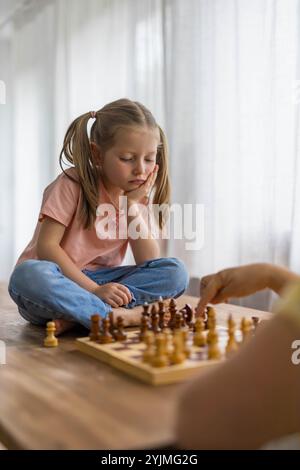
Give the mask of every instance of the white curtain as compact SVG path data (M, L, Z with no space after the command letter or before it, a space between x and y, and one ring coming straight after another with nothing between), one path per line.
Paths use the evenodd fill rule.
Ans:
M299 105L295 86L300 79L299 58L299 39L300 21L298 0L142 0L32 0L10 20L10 38L0 36L0 79L7 81L7 104L0 107L1 195L0 217L1 263L0 278L6 279L17 256L31 238L39 207L43 188L58 174L58 154L67 125L80 113L99 108L109 101L124 96L141 101L151 109L159 122L166 128L170 145L173 202L184 204L204 204L204 246L198 251L186 251L186 240L169 240L167 254L180 257L185 261L192 276L199 276L228 266L257 261L282 263L300 272L300 196L299 192L300 168L298 163ZM256 305L266 309L268 299L260 297Z
M185 259L192 275L197 276L230 266L260 261L284 264L300 272L300 249L299 190L300 180L298 140L299 133L298 120L299 105L296 100L294 86L297 79L299 54L299 2L292 0L259 0L193 1L184 2L170 0L167 19L169 24L168 46L173 48L169 69L168 129L171 136L172 180L176 190L175 197L178 202L202 203L205 207L204 247L196 253L185 249L185 241L170 241L169 249ZM269 298L261 294L243 302L267 308Z
M1 188L3 206L1 210L1 220L10 220L2 224L0 279L7 279L16 259L31 238L38 214L43 188L59 173L58 156L67 127L74 118L85 111L98 109L108 102L121 97L127 97L139 100L155 112L156 119L164 126L163 71L162 2L158 0L137 1L133 0L28 0L13 17L10 27L10 42L1 36L0 45L6 46L5 54L0 50L0 80L4 71L9 93L6 105L0 109L1 130L0 135L1 166L5 168L4 184Z

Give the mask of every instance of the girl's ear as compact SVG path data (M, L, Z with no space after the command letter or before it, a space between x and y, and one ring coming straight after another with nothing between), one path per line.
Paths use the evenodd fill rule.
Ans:
M93 162L96 164L94 165L98 165L102 163L101 152L99 147L95 142L91 142L90 144L92 156L93 158Z

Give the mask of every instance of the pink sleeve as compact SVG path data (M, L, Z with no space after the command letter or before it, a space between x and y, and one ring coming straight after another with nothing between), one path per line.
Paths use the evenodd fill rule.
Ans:
M70 223L76 211L79 201L80 188L79 184L73 181L62 173L58 178L47 187L44 192L42 205L39 216L39 221L43 220L45 216L49 216L67 227Z

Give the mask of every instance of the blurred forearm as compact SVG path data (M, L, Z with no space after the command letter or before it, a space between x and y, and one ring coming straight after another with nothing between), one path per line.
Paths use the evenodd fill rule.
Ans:
M294 340L300 338L300 328L288 319L278 315L264 325L259 327L257 335L241 348L239 352L231 359L202 375L187 388L181 399L177 424L178 444L180 448L205 449L227 449L258 448L266 442L284 435L300 431L300 405L299 401L300 387L300 381L299 366L292 365L291 356L292 352L291 345Z
M268 264L268 287L277 293L280 294L287 284L293 281L300 280L300 276L282 267L274 265Z

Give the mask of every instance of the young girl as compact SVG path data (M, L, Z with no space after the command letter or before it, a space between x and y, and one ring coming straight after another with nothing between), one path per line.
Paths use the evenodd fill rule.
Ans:
M153 204L168 203L169 194L168 163L166 140L163 132L148 109L141 104L127 99L121 99L106 105L97 112L89 112L80 116L72 122L66 134L60 157L60 165L63 171L45 190L38 221L32 240L19 258L10 279L9 293L18 306L20 314L27 320L36 325L43 325L52 318L56 324L58 334L77 322L89 328L91 314L98 313L103 317L114 307L124 306L130 308L144 303L157 301L161 295L163 298L178 297L187 287L188 275L182 262L174 258L160 258L157 240L153 236L140 208L148 205L150 191L154 190ZM108 236L100 230L104 215L103 209L112 208L115 213L114 220L108 217L108 226L118 229L128 227L135 219L139 222L144 237L129 236L128 231L119 236L121 230L112 230L117 236ZM135 266L120 266L129 242L136 262ZM65 171L62 164L64 156L72 166ZM94 119L89 138L87 128L90 119ZM128 204L120 207L119 201L124 201Z

